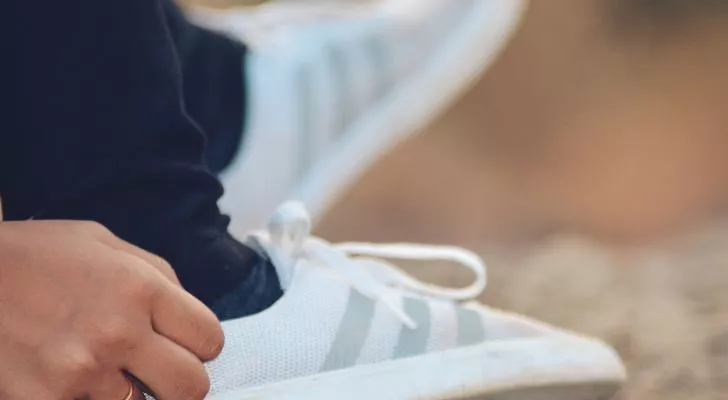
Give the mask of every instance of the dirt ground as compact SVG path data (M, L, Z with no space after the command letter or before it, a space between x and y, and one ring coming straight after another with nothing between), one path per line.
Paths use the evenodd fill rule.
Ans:
M522 117L530 112L561 112L573 105L569 94L582 89L570 78L579 74L578 64L594 62L588 46L573 33L588 28L589 21L567 19L567 7L578 7L578 1L542 1L528 17L524 32L513 45L521 51L508 51L490 75L430 129L396 149L373 168L327 216L319 229L319 234L333 240L410 241L457 244L479 251L489 263L490 283L483 300L492 306L512 310L600 337L616 346L632 374L621 398L625 400L703 400L728 398L728 249L728 237L720 227L696 235L677 250L647 252L644 256L626 258L579 237L559 237L525 251L514 252L494 245L491 239L506 227L508 203L518 199L508 198L498 189L509 183L496 180L489 172L478 167L478 153L468 149L469 139L486 129L500 129L517 120L518 129L541 129L531 119ZM468 278L451 266L440 265L416 271L431 280L456 284ZM526 92L532 100L559 91L563 98L548 110L529 110L529 104L514 104L524 97L513 97L512 88ZM499 106L498 119L485 121L478 117L478 108ZM537 63L550 80L529 72L527 80L513 81L524 76L522 69ZM517 54L532 58L524 63Z
M569 0L534 2L522 30L494 68L454 108L421 135L399 147L373 168L329 214L320 228L321 236L342 240L413 241L462 245L477 251L489 262L490 282L483 299L489 305L515 311L605 339L618 349L631 372L621 400L703 400L728 398L728 268L728 231L720 226L708 228L685 239L676 249L646 251L630 258L578 237L558 237L528 250L515 252L493 245L492 239L508 228L505 221L514 219L507 204L518 201L502 189L512 183L499 181L497 175L483 169L479 152L470 150L474 137L490 129L529 130L548 129L539 113L566 116L579 111L575 101L588 84L600 85L599 79L583 79L588 64L602 62L585 38L591 22L568 17L573 9L587 3ZM423 275L435 281L457 283L467 279L446 265L424 270ZM544 109L540 98L560 99ZM499 110L484 117L482 110L491 107ZM612 68L605 62L597 68Z

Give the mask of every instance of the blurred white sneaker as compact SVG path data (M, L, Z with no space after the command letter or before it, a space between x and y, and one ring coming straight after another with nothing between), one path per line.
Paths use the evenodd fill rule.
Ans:
M247 60L247 76L249 99L245 140L234 163L221 175L227 192L220 203L222 210L232 216L232 232L239 234L264 225L265 219L282 200L293 198L307 204L315 221L329 205L379 157L398 142L419 131L446 109L492 63L515 29L525 6L525 0L410 0L340 1L335 4L320 1L278 2L244 10L192 12L192 17L197 23L225 32L249 44L253 50Z
M227 343L221 356L207 365L212 384L211 400L274 399L357 400L485 398L492 400L599 400L611 398L625 378L625 370L616 353L602 342L574 334L519 316L491 309L473 301L484 289L486 281L485 266L476 254L458 248L412 245L332 244L309 236L311 222L302 204L288 203L280 208L270 222L268 231L252 235L249 240L276 268L285 295L263 313L223 323ZM383 259L452 260L472 270L477 278L471 286L459 290L422 283Z

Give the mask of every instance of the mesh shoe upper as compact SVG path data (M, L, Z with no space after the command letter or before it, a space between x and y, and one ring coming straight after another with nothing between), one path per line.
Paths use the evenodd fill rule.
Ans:
M320 240L307 237L307 221L295 205L289 204L278 211L285 218L273 232L259 235L255 239L271 258L279 273L285 293L281 299L269 309L256 315L224 323L226 346L221 356L208 365L214 393L222 393L243 387L257 386L288 379L378 362L416 356L479 343L483 341L534 335L536 331L502 318L498 313L482 307L447 298L456 296L462 291L431 288L425 284L402 284L412 278L401 274L385 263L371 259L359 260ZM348 259L339 265L329 265L334 261L321 253L326 251ZM395 271L387 277L382 271ZM483 289L477 283L475 289ZM476 295L480 290L471 290Z

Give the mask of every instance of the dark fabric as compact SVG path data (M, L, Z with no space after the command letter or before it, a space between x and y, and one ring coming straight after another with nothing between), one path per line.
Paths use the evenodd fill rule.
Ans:
M282 292L277 274L274 268L268 259L261 257L254 265L250 273L250 276L235 289L213 305L212 309L221 321L234 319L256 314L267 309L271 306L282 296Z
M201 124L241 125L242 114L228 121L216 121L210 110L217 104L234 104L237 114L242 112L242 97L227 101L232 89L219 99L213 91L223 87L208 80L213 73L230 74L213 78L241 88L242 58L210 48L199 52L186 45L186 38L204 37L198 30L187 35L177 19L170 23L170 4L159 0L11 0L3 10L2 65L0 150L0 190L7 220L44 219L74 219L99 221L124 239L161 256L172 264L186 289L209 305L243 283L259 260L256 253L227 234L228 218L220 214L216 204L223 188L203 163L205 137L185 106L194 109ZM242 49L228 42L218 41L219 49ZM188 96L184 102L183 77Z
M214 173L219 173L229 165L238 151L244 130L244 111L246 107L246 93L244 81L246 47L240 43L217 33L190 24L178 6L173 1L164 1L166 18L182 68L186 107L191 117L202 127L207 139L207 144L204 156L209 169Z

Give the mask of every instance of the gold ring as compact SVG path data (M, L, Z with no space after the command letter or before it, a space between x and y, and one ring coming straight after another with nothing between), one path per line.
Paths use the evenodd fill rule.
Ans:
M129 385L129 390L127 394L124 398L123 400L132 400L134 399L135 391L135 385L129 380L127 380L127 381Z

